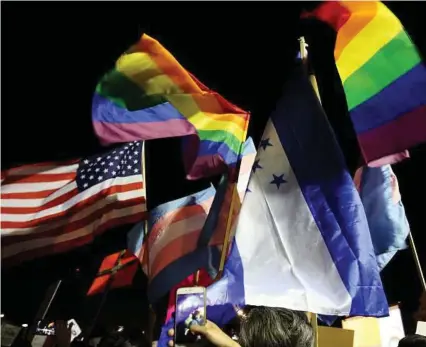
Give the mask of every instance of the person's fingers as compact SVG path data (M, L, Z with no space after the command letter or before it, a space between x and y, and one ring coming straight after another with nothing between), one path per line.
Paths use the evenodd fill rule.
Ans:
M174 342L175 341L171 340L168 342L168 346L173 347L174 346Z
M169 329L168 332L168 336L173 337L174 335L174 329Z
M207 329L206 326L194 324L192 324L189 328L191 332L201 334L205 334Z

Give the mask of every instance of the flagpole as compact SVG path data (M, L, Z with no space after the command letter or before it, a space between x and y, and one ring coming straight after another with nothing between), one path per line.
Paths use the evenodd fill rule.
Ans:
M300 47L300 53L302 62L305 72L309 78L311 84L316 94L318 100L321 105L321 99L317 82L315 75L309 70L308 63L308 58L307 45L304 37L302 35L299 39ZM319 347L318 340L318 317L316 313L310 313L310 322L315 334L315 347Z
M230 241L230 235L232 228L232 224L234 212L234 207L235 201L239 198L237 185L238 181L238 174L240 169L241 163L241 158L236 167L235 176L230 176L230 181L233 182L231 201L227 221L226 230L224 238L223 247L221 252L221 256L217 275L215 280L220 279L223 273L223 271ZM241 156L244 146L244 142L242 142L240 146L239 152ZM243 139L245 140L247 136L248 127L245 128ZM235 182L233 181L235 177Z
M60 279L51 284L48 289L45 296L44 300L40 306L35 318L31 326L27 331L26 335L26 339L31 342L35 334L35 332L38 321L44 320L50 308L52 303L56 296L63 281Z
M422 268L420 262L412 233L410 231L408 236L409 240L410 246L414 260L419 277L423 291L426 291L426 283Z
M126 250L122 250L118 256L118 257L115 264L109 277L102 295L101 301L98 307L98 309L93 320L92 321L89 327L86 331L85 336L86 340L88 340L89 339L92 332L96 325L98 319L105 303L109 292L112 286L113 280L114 282L116 272L119 270L120 263L122 259L126 252Z
M143 177L144 181L145 189L145 203L146 209L149 214L148 198L147 177L146 172L147 172L146 168L147 158L146 141L143 141L142 146L142 161L141 159ZM155 312L152 304L149 304L148 332L147 337L149 343L152 344L153 338L153 332L155 324L156 318ZM148 283L150 279L150 264L149 255L150 251L149 242L149 227L148 218L146 218L144 222L144 239L146 239L146 245L147 267L146 272L147 270Z

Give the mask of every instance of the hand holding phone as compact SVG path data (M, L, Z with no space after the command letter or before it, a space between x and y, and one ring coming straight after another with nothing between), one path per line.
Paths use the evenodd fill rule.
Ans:
M195 346L196 342L200 340L201 336L197 335L190 331L190 327L195 325L204 326L206 323L206 291L204 287L185 287L177 289L176 300L175 327L175 346L178 347Z

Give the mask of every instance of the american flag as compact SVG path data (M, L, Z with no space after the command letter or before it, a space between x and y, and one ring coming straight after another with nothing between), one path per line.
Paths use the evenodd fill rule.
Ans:
M29 259L60 252L64 252L91 242L95 236L106 230L119 225L138 222L146 218L145 191L142 173L142 142L135 141L111 150L102 155L70 162L33 164L10 169L2 173L1 194L1 224L2 250L1 254L3 262L15 264Z

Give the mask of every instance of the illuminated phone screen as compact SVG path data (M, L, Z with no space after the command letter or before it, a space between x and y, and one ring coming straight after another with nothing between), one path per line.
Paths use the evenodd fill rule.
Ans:
M194 335L189 331L189 327L193 324L204 325L206 321L205 314L205 293L192 293L190 294L181 294L177 295L176 300L175 330L175 338L176 346L188 346L195 343L201 339L201 336Z

